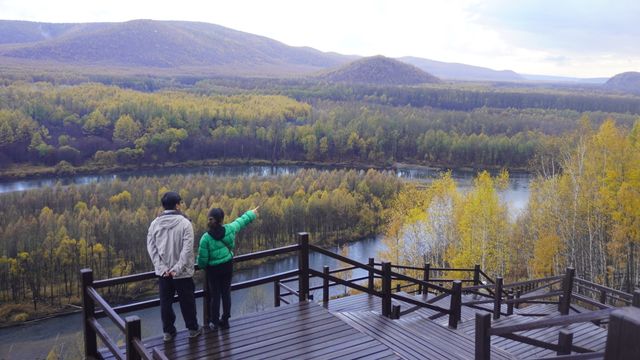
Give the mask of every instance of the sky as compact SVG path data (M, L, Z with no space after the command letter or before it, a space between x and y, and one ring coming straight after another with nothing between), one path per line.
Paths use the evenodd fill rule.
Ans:
M609 77L624 71L640 71L640 0L324 0L320 1L290 0L178 0L0 0L0 19L48 22L116 22L139 19L202 21L268 37L293 46L309 46L319 50L364 56L381 55L392 57L411 56L487 67L498 70L513 70L519 73L579 77Z

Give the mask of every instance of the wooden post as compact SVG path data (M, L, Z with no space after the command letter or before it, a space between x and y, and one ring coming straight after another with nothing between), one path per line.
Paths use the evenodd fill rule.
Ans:
M302 302L307 301L308 297L309 289L309 237L308 233L304 232L298 233L299 254L298 258L299 274L299 284L298 288L299 296L299 301Z
M636 307L625 307L613 311L610 316L605 353L605 360L613 360L636 359L640 353L640 309Z
M382 262L382 270L383 274L382 279L382 315L386 317L390 317L391 315L391 266L390 262Z
M423 274L423 281L426 283L428 283L430 278L430 271L431 265L432 264L428 263L424 265ZM428 295L428 290L429 292L428 286L424 286L422 294Z
M517 290L516 293L515 298L518 299L521 297L521 290ZM515 308L518 309L519 309L520 303L518 302L517 301L514 305Z
M374 272L370 270L368 272L368 289L371 291L375 290L374 289ZM368 265L370 268L374 268L375 267L374 263L375 264L374 258L369 258L368 261Z
M493 319L495 320L500 318L501 306L502 295L503 283L503 278L501 277L497 277L496 279L494 296L494 300Z
M400 305L393 305L392 310L392 319L399 319L400 317L400 312L401 308Z
M84 346L85 358L98 358L97 343L97 339L96 334L92 327L89 324L89 320L95 316L95 305L93 299L88 294L87 288L93 286L93 274L91 269L85 269L80 270L82 288L83 320L83 330Z
M633 292L632 305L633 306L639 308L640 308L640 290L636 290Z
M491 337L490 333L491 325L491 315L487 313L481 313L477 312L475 320L475 360L489 360L491 351L490 341Z
M599 302L602 304L606 304L607 298L607 294L606 290L601 290L600 293L600 297Z
M277 281L274 281L274 307L278 307L281 305L280 286L279 281L275 280Z
M474 267L473 282L474 286L476 286L480 285L480 265L478 264L477 263Z
M571 300L571 296L573 285L573 281L575 273L575 268L567 268L566 270L565 277L563 281L563 285L562 292L563 292L561 301L559 303L559 310L562 315L568 315L569 313Z
M396 285L396 292L400 292L401 290L401 285L402 284L398 283Z
M207 269L202 269L202 270L204 274L203 295L203 325L206 326L209 324L209 315L211 304L210 299L210 292L208 280L208 276L206 270Z
M450 309L451 313L449 315L449 327L453 329L457 329L457 325L461 318L461 309L462 303L461 299L462 291L462 282L459 280L454 280L452 286L451 292Z
M324 274L323 281L323 305L326 309L328 307L329 297L329 278L328 278L330 270L329 271L329 266L324 265L326 266L323 266L323 276Z
M514 305L514 303L510 302L507 305L507 315L513 315ZM509 300L513 300L514 299L514 295L512 290L510 290L507 296L508 301Z
M563 329L559 331L558 344L559 348L557 352L557 355L570 355L571 353L572 344L573 340L573 333L565 329Z
M135 316L129 316L125 318L125 332L126 360L141 360L141 357L138 353L133 344L133 339L137 338L141 340L141 326L140 317L133 315Z

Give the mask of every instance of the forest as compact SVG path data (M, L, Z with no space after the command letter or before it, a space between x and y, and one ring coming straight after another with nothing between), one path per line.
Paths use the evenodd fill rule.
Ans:
M146 232L150 223L162 210L158 199L169 189L178 190L185 202L185 213L192 221L197 241L206 228L208 208L221 206L227 214L226 220L231 221L248 209L261 205L260 216L255 225L247 228L237 239L237 255L293 244L295 232L308 231L313 241L325 245L357 239L382 232L385 210L402 185L393 174L371 170L367 171L346 170L334 171L302 170L298 174L269 178L224 178L216 180L204 175L192 176L142 177L82 186L56 187L1 195L0 199L6 204L0 211L0 298L0 312L6 321L17 320L6 316L26 316L10 312L11 304L31 304L30 315L35 315L39 306L57 307L78 302L79 292L78 273L80 268L91 267L97 279L148 271L152 267L146 249ZM109 295L117 301L120 296L135 297L135 290L128 293L115 289Z
M388 251L383 255L391 261L419 266L428 261L436 266L469 267L478 264L490 275L505 275L507 280L529 279L562 274L567 266L575 267L577 277L630 292L637 286L639 280L640 210L640 119L631 130L619 126L610 118L595 129L586 116L581 121L579 128L564 137L564 145L559 149L557 167L553 169L547 161L539 167L540 171L532 183L530 199L526 208L514 219L509 215L507 206L498 195L498 191L506 185L508 177L506 172L494 177L483 171L477 177L471 191L461 193L448 173L425 189L409 186L402 189L390 207L386 230Z
M204 232L206 210L214 205L227 209L230 218L261 203L261 219L239 239L241 253L288 245L296 231L309 231L315 241L326 244L384 233L390 246L385 256L393 262L420 265L425 261L444 266L481 265L487 272L518 279L557 274L569 265L575 266L580 277L627 290L638 283L638 247L640 228L639 98L590 91L455 84L404 87L348 86L298 80L250 79L120 79L112 77L67 80L44 77L24 81L3 76L0 88L0 177L40 175L53 176L179 164L196 165L209 161L250 162L302 162L389 167L399 163L483 169L526 169L536 174L528 207L514 219L498 195L509 179L506 171L496 177L480 171L471 190L462 192L447 174L426 188L400 182L391 174L373 171L305 171L297 175L263 179L212 179L205 176L181 176L142 178L83 186L57 187L0 195L6 205L0 209L0 317L5 320L24 320L44 306L57 307L78 301L77 269L88 266L94 269L97 279L147 270L149 264L143 244L148 223L159 213L158 195L169 189L180 189L197 234ZM18 319L10 304L21 304Z
M45 82L29 83L13 81L0 89L0 176L65 175L79 171L88 172L203 161L281 161L335 163L354 163L390 166L397 162L453 167L526 169L540 152L555 150L559 136L575 129L581 116L589 116L595 124L600 124L608 117L615 117L620 126L630 128L640 110L640 98L580 93L577 97L591 106L565 106L564 101L573 104L572 97L556 90L491 91L462 88L354 87L346 89L329 85L310 85L281 89L281 85L256 81L248 83L233 83L201 81L189 87L163 88L155 92L145 92L100 84L57 85ZM474 106L448 106L446 101L470 103ZM425 99L419 101L397 100L416 96ZM431 91L441 94L434 98L423 94ZM253 90L242 89L250 84L254 84Z

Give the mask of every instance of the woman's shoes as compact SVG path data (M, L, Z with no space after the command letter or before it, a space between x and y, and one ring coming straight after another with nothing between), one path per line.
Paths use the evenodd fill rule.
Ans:
M230 325L228 320L223 320L217 323L210 322L209 325L209 329L212 331L216 331L220 329L220 330L229 329Z

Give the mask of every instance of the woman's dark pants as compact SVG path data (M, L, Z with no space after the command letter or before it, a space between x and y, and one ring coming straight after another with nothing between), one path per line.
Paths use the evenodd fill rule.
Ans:
M228 262L212 266L207 266L206 269L210 294L210 322L216 325L228 326L228 320L230 316L231 302L230 291L233 268L232 260ZM220 302L222 299L222 316L220 316Z

